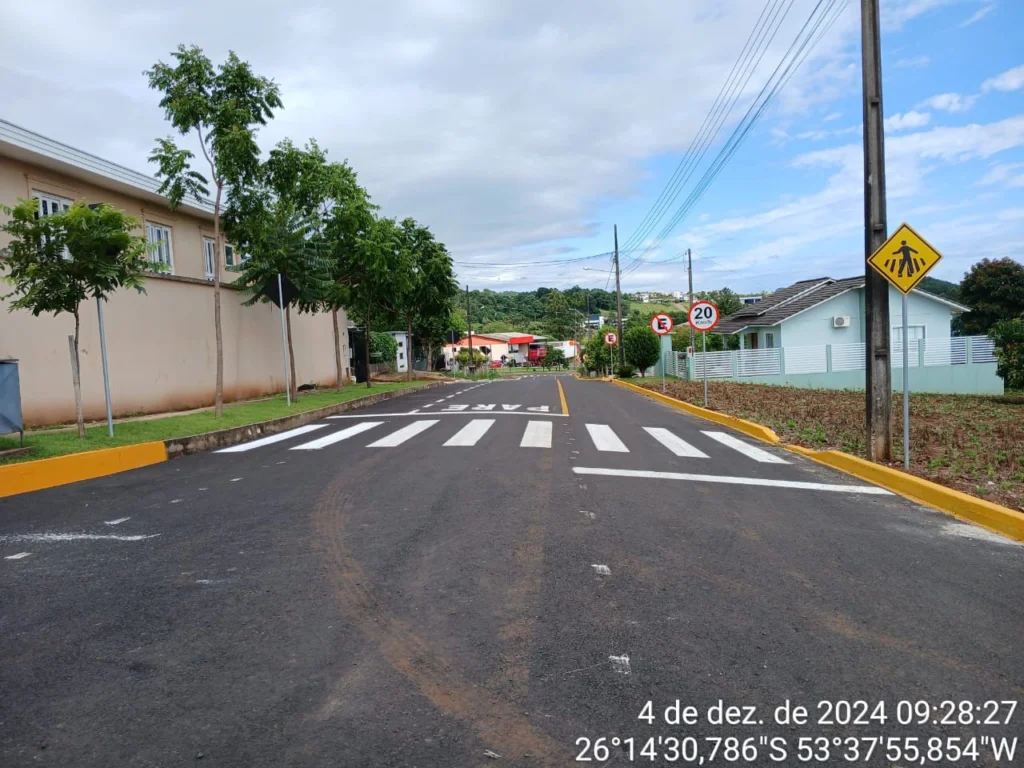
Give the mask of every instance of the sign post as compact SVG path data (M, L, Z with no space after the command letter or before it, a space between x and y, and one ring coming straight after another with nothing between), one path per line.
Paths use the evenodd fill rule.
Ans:
M610 376L613 368L614 368L612 355L614 346L617 342L618 338L615 332L609 332L604 335L604 340L609 349L609 374Z
M908 295L942 258L940 253L907 224L903 223L894 233L866 262L902 294L902 335L903 421L903 448L904 468L910 470L909 421L909 358Z
M702 334L702 362L704 385L704 406L708 407L708 395L706 347L706 336L720 321L720 312L718 308L712 301L700 300L692 304L688 314L688 322L690 327Z
M665 336L673 331L674 322L671 316L663 313L653 315L650 321L650 325L655 334L659 335L659 354L662 371L663 387L663 395L666 391L666 381L664 353L661 348L661 337Z

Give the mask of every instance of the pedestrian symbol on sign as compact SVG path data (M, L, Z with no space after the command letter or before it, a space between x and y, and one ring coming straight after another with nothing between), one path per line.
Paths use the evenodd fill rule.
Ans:
M903 277L905 268L907 277L912 277L920 268L918 260L912 256L918 254L918 251L908 246L906 240L901 240L901 247L892 253L893 256L902 255L901 260L891 259L887 259L885 263L886 268L895 273L898 265L898 276Z
M935 249L907 224L902 224L883 245L868 258L866 263L898 290L905 295L915 288L942 257Z

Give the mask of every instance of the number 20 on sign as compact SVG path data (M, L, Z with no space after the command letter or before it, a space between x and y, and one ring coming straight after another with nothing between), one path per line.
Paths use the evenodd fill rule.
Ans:
M688 323L695 330L702 333L702 340L703 350L701 358L701 366L703 371L704 389L704 404L707 408L708 400L706 334L719 324L720 314L718 307L713 302L702 300L692 304L688 314Z

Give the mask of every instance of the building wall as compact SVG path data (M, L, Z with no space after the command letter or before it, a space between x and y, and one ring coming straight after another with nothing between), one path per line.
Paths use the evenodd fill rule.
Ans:
M104 310L114 415L167 411L212 405L215 392L215 345L212 284L204 279L202 235L213 227L201 218L167 211L118 193L0 158L0 204L11 205L34 189L66 198L110 203L141 219L150 219L173 227L172 243L176 278L154 275L145 283L146 295L123 289L111 297ZM35 425L72 421L75 415L68 338L75 330L71 315L34 317L26 311L9 312L9 302L0 301L0 358L18 357L25 423ZM243 307L240 293L227 287L221 292L226 401L284 391L284 372L279 310L271 304ZM336 384L331 315L305 316L293 313L293 337L298 383ZM80 338L83 397L86 419L103 419L105 412L96 305L91 301L82 304ZM347 336L342 336L343 360L348 359ZM345 313L339 313L340 328L346 328ZM235 278L221 270L226 280Z
M407 372L409 363L409 350L407 350L407 335L405 331L387 331L394 338L398 345L395 362L396 368L396 372Z

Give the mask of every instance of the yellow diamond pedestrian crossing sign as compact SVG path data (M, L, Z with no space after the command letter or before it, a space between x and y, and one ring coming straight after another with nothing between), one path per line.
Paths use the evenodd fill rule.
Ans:
M907 224L903 223L895 232L867 261L870 266L889 281L893 286L904 294L908 294L942 258L941 254L935 249Z

